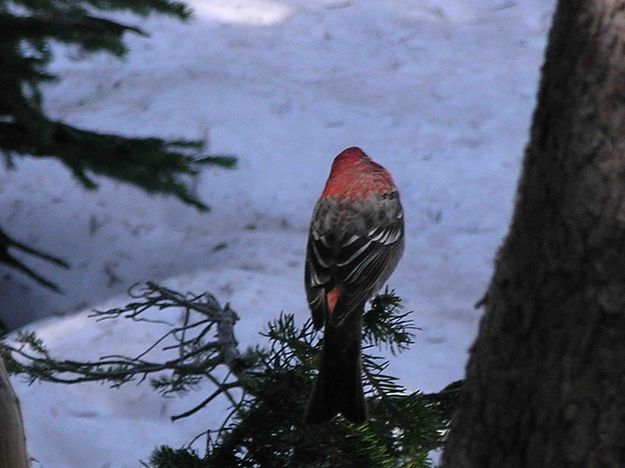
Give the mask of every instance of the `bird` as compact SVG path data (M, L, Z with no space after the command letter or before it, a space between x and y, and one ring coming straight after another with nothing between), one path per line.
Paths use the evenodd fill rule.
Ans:
M318 373L304 416L304 424L319 424L329 421L340 413L349 421L359 424L366 422L368 415L361 374L361 339L364 309L367 302L385 284L397 265L404 250L404 216L398 190L389 172L357 147L349 147L335 156L326 184L313 210L307 243L304 278L307 300L314 328L318 330L324 328L323 342Z

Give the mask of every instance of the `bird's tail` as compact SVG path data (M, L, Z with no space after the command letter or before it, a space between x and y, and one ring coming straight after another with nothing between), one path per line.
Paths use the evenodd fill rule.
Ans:
M319 424L330 420L339 413L353 423L364 423L367 419L367 407L361 377L361 339L362 313L353 313L354 317L337 327L326 325L319 373L309 401L304 420L308 424Z

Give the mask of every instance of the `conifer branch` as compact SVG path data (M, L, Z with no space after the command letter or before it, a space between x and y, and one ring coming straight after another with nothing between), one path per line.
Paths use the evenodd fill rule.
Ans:
M313 383L321 341L310 320L298 327L292 314L283 314L269 322L262 336L268 340L267 346L240 352L233 329L239 317L227 305L223 306L210 294L183 294L151 282L140 288L135 287L128 291L133 301L123 307L92 313L96 320L126 319L155 326L167 326L168 330L133 358L114 354L86 362L54 358L43 343L33 333L21 333L16 341L0 344L0 350L11 372L26 374L29 379L61 383L101 381L117 387L131 381L149 379L152 387L163 394L184 392L206 380L212 388L201 403L171 417L175 421L196 414L218 399L225 398L231 406L220 427L207 429L201 433L207 438L207 452L201 457L188 447L178 450L162 447L155 451L151 460L153 466L176 466L184 461L185 466L341 466L347 463L366 466L425 466L428 451L441 445L446 421L438 410L437 403L417 393L407 394L396 378L387 374L388 361L370 354L372 346L385 346L401 352L414 327L400 307L399 298L391 293L375 300L372 310L378 308L365 323L363 365L371 411L370 421L363 426L354 425L339 417L319 428L303 426L302 415ZM171 355L168 359L155 359L162 354Z
M64 260L28 246L12 238L0 228L0 263L3 263L23 273L41 285L56 292L61 292L56 284L34 271L11 253L11 250L19 251L49 262L57 266L67 269L69 266Z
M27 374L31 382L35 380L42 380L56 383L109 382L114 388L139 378L141 382L151 376L167 371L171 372L171 377L159 376L151 378L151 385L164 394L184 391L221 365L227 366L233 375L241 378L249 366L238 350L234 330L237 316L228 306L222 307L211 294L203 294L198 296L184 295L150 282L139 293L131 287L130 296L137 300L124 307L105 311L95 311L90 315L100 321L122 317L138 322L160 323L171 324L161 320L154 320L145 316L152 307L162 310L171 309L176 312L183 309L187 315L191 312L199 313L201 318L181 326L174 325L147 348L134 357L107 354L96 361L79 362L72 360L58 360L52 357L46 347L31 333L19 332L16 344L4 344L5 349L14 354L17 359L9 359L8 366L12 372ZM168 340L174 342L163 347L163 351L176 350L176 357L161 362L145 358ZM212 329L216 329L216 340L206 341L205 337ZM222 383L223 388L231 388L230 384Z
M183 20L189 17L190 11L182 2L169 0L62 0L56 1L0 0L0 154L5 156L8 167L12 167L15 156L29 155L40 158L58 158L85 189L93 190L98 187L98 176L111 178L141 188L147 192L174 196L183 202L205 212L209 207L194 194L192 179L209 165L225 168L236 167L236 158L229 155L204 154L203 142L199 140L168 140L151 137L128 137L79 128L48 117L42 107L41 83L58 79L48 70L53 50L49 42L56 41L77 46L88 52L101 51L121 56L127 52L123 36L128 32L145 36L143 29L103 17L101 12L111 10L126 10L138 14L158 13L171 15ZM58 292L58 286L42 276L8 252L0 242L0 263L22 272L43 286ZM30 253L63 266L61 260L31 249Z

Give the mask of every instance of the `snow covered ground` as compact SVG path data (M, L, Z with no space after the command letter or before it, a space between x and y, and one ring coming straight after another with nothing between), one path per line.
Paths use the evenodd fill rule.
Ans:
M106 55L86 56L77 50L59 49L52 68L64 79L45 90L45 105L50 114L79 126L126 134L210 139L209 151L240 156L237 171L210 169L197 180L197 192L213 209L203 214L170 198L148 196L136 189L103 179L97 192L85 192L59 163L23 158L12 172L0 167L0 223L11 235L68 260L74 266L69 272L30 262L62 286L65 295L50 293L9 270L0 270L0 316L12 326L55 315L25 328L37 330L55 352L68 357L91 357L145 345L155 336L142 328L110 323L96 325L76 311L125 305L127 286L138 281L157 280L182 291L212 291L221 302L229 301L241 317L236 332L243 345L256 342L262 325L281 311L293 312L303 321L307 316L302 279L308 219L335 155L346 146L357 145L390 170L401 192L407 221L407 248L390 284L403 298L420 330L413 348L392 362L392 370L408 388L434 391L462 376L467 350L476 332L480 312L472 309L491 279L493 256L507 228L524 144L526 140L553 1L457 0L192 0L196 18L186 23L158 16L142 20L125 14L121 18L150 32L150 38L127 36L131 52L123 62ZM217 409L171 424L169 417L189 403L161 398L145 386L129 386L116 391L95 385L69 387L38 384L29 387L14 379L23 407L31 454L45 467L138 466L158 443L180 446L222 415Z

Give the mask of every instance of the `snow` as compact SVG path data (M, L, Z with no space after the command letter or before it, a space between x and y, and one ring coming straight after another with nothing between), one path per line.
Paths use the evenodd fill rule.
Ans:
M196 180L197 194L213 208L204 214L171 198L147 195L137 189L102 179L96 192L85 192L55 160L17 159L17 170L0 169L0 225L15 237L69 261L73 268L66 272L30 259L26 260L61 285L64 295L50 293L10 270L0 270L0 315L12 328L47 317L25 327L39 333L54 352L67 357L95 357L121 349L143 348L157 332L110 322L96 324L81 312L126 304L125 290L136 281L156 280L182 291L212 291L221 302L229 301L242 318L235 329L243 345L259 342L262 325L282 311L295 313L302 323L308 315L302 282L304 253L309 217L335 155L346 146L358 145L390 171L399 187L406 213L407 245L403 259L390 281L420 328L413 348L392 361L391 369L409 389L435 391L460 377L481 315L472 306L485 292L492 272L494 255L508 227L523 148L526 142L553 1L455 0L319 0L192 0L196 17L187 23L164 17L116 16L149 32L151 37L127 36L130 52L125 60L58 47L52 67L63 79L45 89L45 107L50 114L79 126L130 135L155 135L174 138L209 138L209 152L235 154L240 158L237 170L209 169ZM181 446L222 416L219 406L173 424L168 417L192 404L159 396L145 386L130 385L114 391L99 385L62 386L39 383L29 387L14 378L23 406L30 452L43 467L138 466L159 443Z

